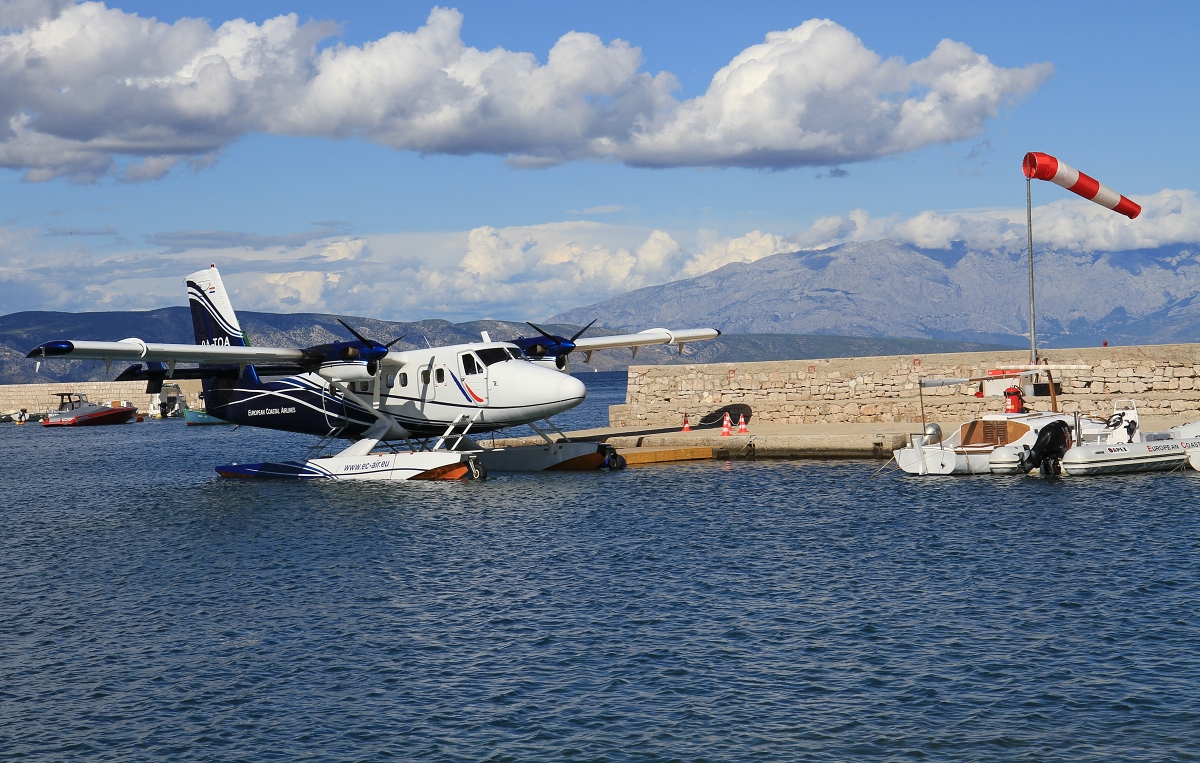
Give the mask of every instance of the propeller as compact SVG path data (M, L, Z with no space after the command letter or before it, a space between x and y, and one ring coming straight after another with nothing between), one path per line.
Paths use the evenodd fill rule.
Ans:
M551 334L533 323L527 322L542 337L519 338L513 341L529 356L534 358L555 357L557 366L561 369L565 369L567 356L576 349L574 342L587 331L598 319L594 319L569 338Z
M379 361L385 357L392 346L407 336L407 334L402 335L385 344L382 344L368 338L361 334L344 321L339 318L338 322L349 331L352 335L366 346L363 350L353 347L346 347L339 354L345 359L349 360L361 358L367 361L367 370L370 375L377 376L379 371Z

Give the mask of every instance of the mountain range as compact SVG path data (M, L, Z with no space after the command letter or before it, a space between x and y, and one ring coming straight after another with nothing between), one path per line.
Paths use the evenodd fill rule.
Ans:
M728 362L978 350L1028 346L1028 264L1022 252L976 250L960 245L950 249L920 249L888 241L846 243L829 249L778 254L747 263L732 263L701 276L640 289L554 316L544 328L567 336L596 317L590 336L635 331L651 327L713 327L725 332L718 340L690 345L682 357L669 347L641 348L637 363ZM1043 251L1035 258L1039 346L1058 347L1200 341L1200 256L1195 247L1179 246L1107 253ZM191 315L185 306L146 311L77 313L23 312L0 317L0 382L62 381L105 378L103 364L84 361L47 363L39 375L24 354L37 343L58 338L114 340L135 336L151 341L192 342ZM364 334L384 342L403 335L399 348L475 341L483 330L500 341L534 334L525 323L489 320L455 324L440 319L405 323L342 316ZM253 344L302 347L350 338L332 314L280 314L243 311L238 314ZM628 350L597 352L590 368L619 371L634 361ZM576 354L573 369L587 370Z
M879 337L908 337L1028 346L1028 259L1024 252L972 250L962 245L949 249L919 249L890 241L854 242L823 250L777 254L748 263L733 263L696 277L637 290L553 316L552 321L577 325L599 317L598 324L615 329L651 326L711 326L730 334L752 332ZM1035 256L1038 346L1094 346L1107 339L1112 345L1200 341L1200 251L1192 245L1105 253L1044 251Z
M60 338L113 341L136 336L147 341L190 343L194 340L189 308L171 307L148 311L71 313L30 311L0 316L0 383L22 383L111 379L120 369L115 365L107 375L102 362L50 360L36 374L34 361L24 358L28 350L42 342ZM689 344L681 357L675 347L653 346L640 348L635 362L653 364L724 362L983 350L990 346L966 342L861 337L728 334L711 341ZM400 323L350 316L340 316L366 336L384 342L404 336L395 346L399 349L477 341L484 330L495 340L507 340L536 333L528 324L504 321L479 321L456 324L441 320ZM252 344L264 346L304 347L352 338L331 314L281 314L239 311L239 318ZM627 349L596 352L589 366L578 353L572 356L572 372L625 370L635 360ZM575 333L579 326L548 324L541 327L567 337ZM623 333L613 329L592 328L586 335L597 336Z

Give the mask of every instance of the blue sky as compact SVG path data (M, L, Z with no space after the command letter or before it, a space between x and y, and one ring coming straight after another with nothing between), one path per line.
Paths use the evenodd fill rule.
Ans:
M960 43L1010 80L983 112L952 112L947 129L896 140L853 125L858 104L838 92L810 102L806 114L846 111L831 123L866 148L843 162L834 153L794 148L764 130L755 153L737 153L743 134L670 125L638 146L626 144L610 151L569 139L572 125L547 127L547 139L529 138L553 119L490 125L477 113L455 143L406 124L382 128L370 115L341 119L347 100L316 105L302 117L280 116L302 94L298 85L263 108L265 88L237 90L245 101L222 119L172 118L173 141L193 148L169 155L144 135L162 127L163 104L146 101L147 77L177 76L178 61L147 73L152 51L129 30L151 17L179 29L202 17L211 31L238 17L257 25L284 14L336 25L315 36L317 49L370 46L393 32L412 34L428 23L432 6L416 3L121 2L93 12L79 28L110 25L132 68L102 76L143 78L138 94L93 97L87 59L55 48L57 79L30 75L33 56L0 67L0 106L58 140L92 138L83 160L76 144L49 152L31 137L0 152L0 310L141 308L184 303L179 278L195 265L218 261L241 307L278 310L325 309L390 318L540 318L617 292L780 251L882 235L927 245L944 243L919 222L956 216L952 236L994 246L1000 233L977 234L975 222L1024 217L1020 157L1029 149L1051 152L1127 195L1154 197L1177 217L1144 219L1138 245L1194 242L1200 226L1192 216L1198 155L1194 148L1199 65L1193 39L1199 13L1193 5L1060 4L860 3L513 3L457 3L464 47L531 54L541 67L560 38L572 31L596 35L608 56L616 39L641 49L635 72L650 76L614 93L573 92L581 104L617 103L638 86L666 106L641 113L661 114L705 95L715 74L769 33L795 29L811 19L830 19L883 63L898 56L909 66L930 56L944 38ZM44 25L65 24L85 7L35 0L0 3L9 43ZM1041 215L1086 215L1092 227L1112 225L1047 183L1034 188ZM1062 247L1120 248L1129 236L1097 235ZM928 88L920 83L875 93L882 100L921 97ZM838 77L846 48L832 48L817 76ZM771 92L785 116L798 73ZM516 159L495 144L532 148L533 160ZM869 72L846 88L874 87L882 74ZM92 148L117 144L111 163ZM662 71L675 79L645 84ZM725 117L742 108L727 98ZM149 155L145 168L122 172ZM360 65L379 66L382 53Z

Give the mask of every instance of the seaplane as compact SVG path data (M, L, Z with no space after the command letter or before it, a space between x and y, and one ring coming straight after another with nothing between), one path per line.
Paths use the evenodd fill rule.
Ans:
M484 477L488 471L573 470L623 466L620 456L606 443L568 442L549 418L581 404L587 395L584 383L568 374L567 354L578 351L588 355L599 350L652 345L679 345L716 338L721 332L708 328L681 330L653 329L633 334L584 338L581 331L569 339L538 330L538 339L496 342L484 331L479 342L421 349L392 349L403 337L379 343L339 320L354 339L303 348L250 346L216 265L185 277L195 337L195 345L150 343L138 338L110 341L55 340L40 344L26 355L39 363L52 359L101 359L109 371L114 362L134 362L116 380L147 380L147 393L157 392L166 379L199 378L202 382L206 414L231 423L318 436L314 454L343 439L353 443L339 452L313 456L301 461L223 465L215 468L223 477L361 480L447 480ZM540 446L483 449L470 436L527 424L545 440Z

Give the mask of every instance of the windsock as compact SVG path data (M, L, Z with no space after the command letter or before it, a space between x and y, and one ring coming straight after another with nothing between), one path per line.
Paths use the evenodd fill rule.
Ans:
M1023 162L1023 172L1027 178L1047 180L1098 204L1134 219L1141 213L1141 206L1054 157L1040 152L1030 152L1025 155Z

